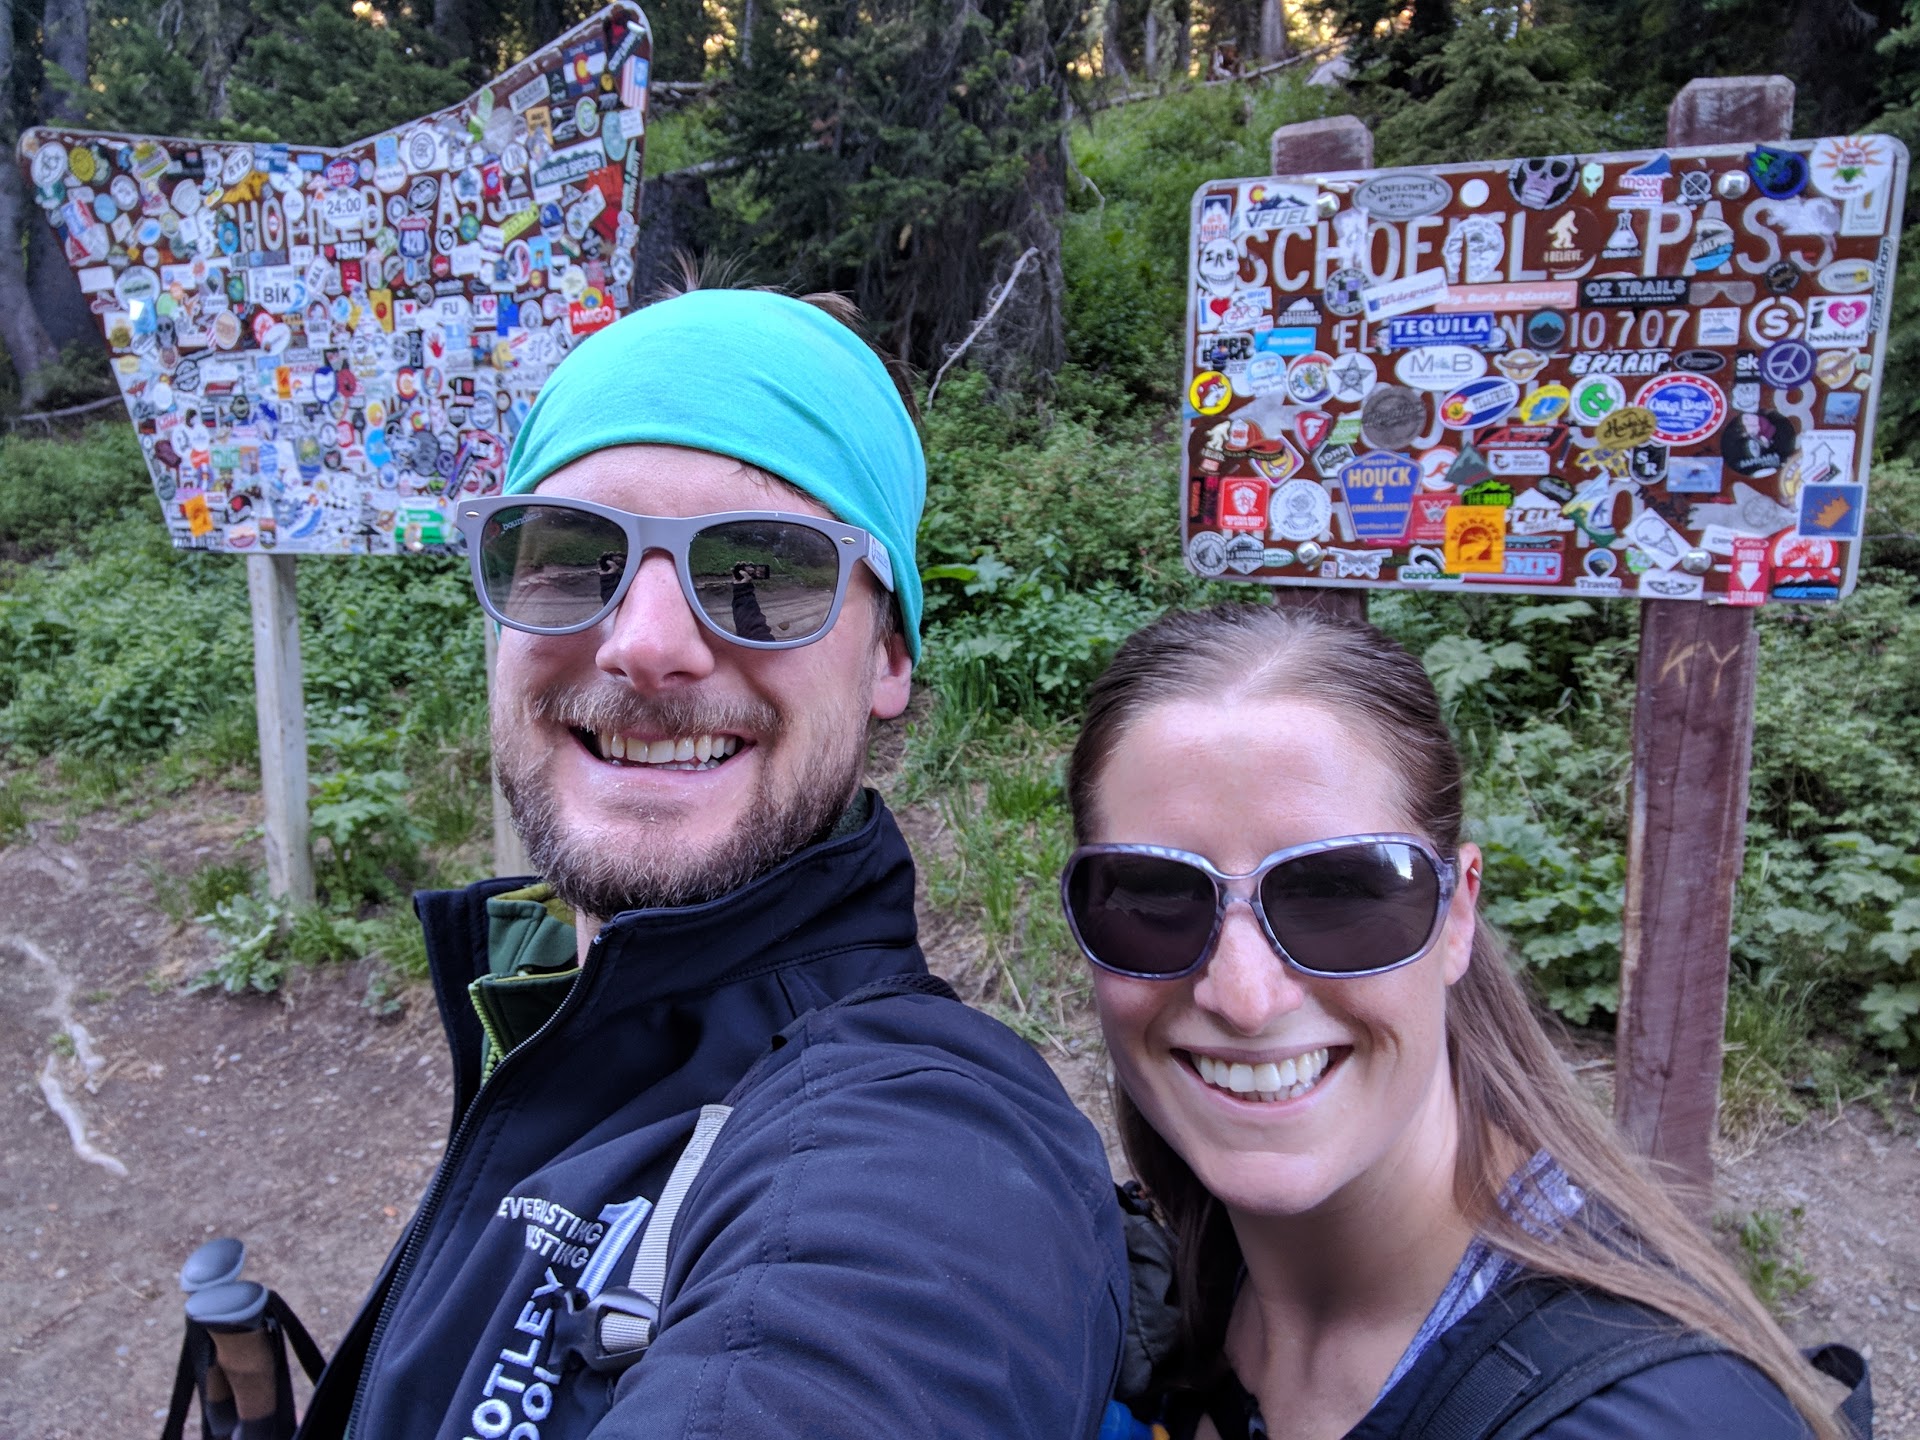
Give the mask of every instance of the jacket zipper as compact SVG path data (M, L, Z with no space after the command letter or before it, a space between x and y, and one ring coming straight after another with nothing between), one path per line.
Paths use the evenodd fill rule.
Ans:
M389 1286L367 1348L343 1440L351 1440L367 1400L367 1393L377 1351L393 1312L449 1184L451 1176L472 1133L487 1097L511 1064L534 1047L576 1008L576 998L582 993L587 967L583 964L579 979L546 1023L518 1047L499 1058L493 1070L476 1093L448 1147L416 1217ZM596 935L589 950L598 948L602 937Z

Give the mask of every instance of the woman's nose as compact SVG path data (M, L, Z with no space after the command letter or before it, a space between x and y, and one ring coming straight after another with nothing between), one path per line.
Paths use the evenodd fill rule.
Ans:
M1194 1002L1238 1033L1251 1036L1265 1032L1275 1020L1301 1006L1306 995L1298 977L1277 954L1248 903L1238 899L1228 906L1212 955L1194 983Z

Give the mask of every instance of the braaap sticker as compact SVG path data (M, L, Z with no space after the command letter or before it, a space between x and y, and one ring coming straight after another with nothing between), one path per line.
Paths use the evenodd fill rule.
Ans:
M1583 307L1598 308L1624 307L1681 306L1687 303L1689 283L1684 277L1641 277L1596 278L1579 281L1579 302Z

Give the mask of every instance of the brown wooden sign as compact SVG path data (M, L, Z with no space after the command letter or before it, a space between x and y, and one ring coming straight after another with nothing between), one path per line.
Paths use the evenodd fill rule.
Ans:
M1184 550L1198 574L1281 585L1438 588L1691 600L1750 606L1773 600L1833 601L1850 590L1856 569L1908 154L1895 139L1863 136L1209 182L1194 196L1183 466Z

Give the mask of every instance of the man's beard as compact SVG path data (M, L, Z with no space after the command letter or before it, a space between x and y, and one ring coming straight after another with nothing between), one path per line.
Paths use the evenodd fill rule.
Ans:
M677 811L654 817L632 810L623 814L640 838L615 842L592 831L569 826L541 765L546 747L526 744L528 717L583 731L687 736L724 733L748 734L769 747L785 732L784 718L766 702L706 703L691 697L648 700L612 689L548 691L533 701L530 716L501 717L496 726L521 728L521 743L494 743L497 777L534 870L576 911L602 921L628 910L694 905L733 892L829 834L851 800L860 779L865 747L864 727L854 727L844 745L808 756L788 794L776 793L777 776L763 763L757 787L729 834L704 850L692 850L670 833Z

